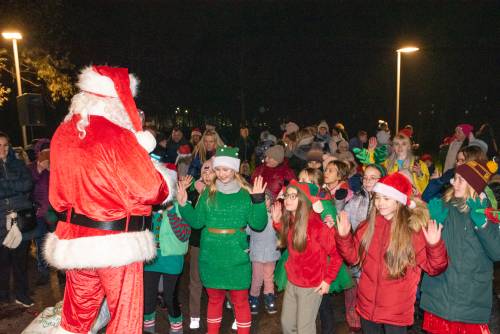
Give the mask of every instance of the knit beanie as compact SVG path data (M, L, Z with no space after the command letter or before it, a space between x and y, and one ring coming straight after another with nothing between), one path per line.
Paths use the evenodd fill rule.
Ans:
M324 120L320 122L317 129L318 129L318 132L320 128L326 128L327 132L329 132L329 127L326 121L324 121Z
M457 127L458 129L459 127L467 138L473 130L475 128L472 125L468 124L460 124Z
M306 157L306 158L308 162L313 161L320 162L320 164L323 160L323 151L318 149L310 149L307 154Z
M267 158L268 157L271 158L280 164L283 162L284 158L284 150L283 146L279 145L274 145L276 146L272 146L266 150L265 154Z
M288 122L285 126L285 132L288 136L289 135L295 132L299 131L299 127L296 123L292 122Z
M493 175L498 170L498 166L495 162L491 161L485 163L473 160L457 167L456 168L455 173L463 177L472 188L479 194L483 192L486 186Z
M402 173L396 172L380 179L380 181L376 183L373 189L373 192L381 194L399 202L411 208L415 208L416 205L414 201L411 200L412 190L412 185L410 181Z

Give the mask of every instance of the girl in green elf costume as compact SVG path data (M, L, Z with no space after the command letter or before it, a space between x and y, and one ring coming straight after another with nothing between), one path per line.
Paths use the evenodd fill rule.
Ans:
M198 229L205 227L201 233L199 267L201 280L208 292L207 329L209 334L219 333L222 317L222 307L226 291L229 290L230 297L234 307L238 334L245 334L250 332L251 320L250 309L248 299L248 291L251 281L251 264L248 252L249 247L245 230L246 225L257 231L263 230L267 224L267 213L264 193L266 186L263 182L261 177L257 177L252 189L238 173L240 165L238 157L238 149L225 146L217 149L213 164L217 179L215 183L205 189L201 195L195 209L187 201L187 193L183 187L179 187L177 198L181 214L192 227Z

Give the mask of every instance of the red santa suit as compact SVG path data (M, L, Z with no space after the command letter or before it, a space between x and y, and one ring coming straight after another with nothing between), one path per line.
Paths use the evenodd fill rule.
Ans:
M143 299L143 261L154 258L156 250L152 233L142 228L143 216L151 216L151 205L163 202L168 194L168 188L164 180L151 161L147 151L154 148L154 139L143 132L140 118L131 93L136 91L137 80L129 75L127 69L102 66L94 66L83 70L78 83L81 92L73 98L69 114L56 131L51 142L51 174L49 192L50 203L60 216L56 231L47 237L44 252L46 260L54 267L66 270L66 283L61 322L58 333L88 333L99 311L103 298L107 299L111 317L106 333L142 333Z

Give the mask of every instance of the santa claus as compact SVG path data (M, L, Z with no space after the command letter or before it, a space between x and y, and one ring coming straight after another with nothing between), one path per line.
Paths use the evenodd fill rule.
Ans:
M81 91L73 97L69 113L54 134L51 144L51 174L49 192L50 203L58 213L59 221L55 233L49 235L46 240L44 254L48 263L57 268L66 270L66 283L61 323L57 333L88 333L99 311L102 302L106 297L111 317L106 333L141 333L143 310L143 262L152 259L156 254L153 236L146 228L152 205L162 203L168 195L168 186L147 155L155 146L154 137L148 132L142 131L142 123L133 98L137 91L138 80L125 69L105 66L92 66L82 70L77 85Z

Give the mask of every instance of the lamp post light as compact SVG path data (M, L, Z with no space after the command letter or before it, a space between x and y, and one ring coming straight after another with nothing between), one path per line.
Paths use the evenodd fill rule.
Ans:
M22 90L20 70L18 50L17 45L17 40L22 40L22 34L18 32L2 32L2 36L6 39L12 40L13 45L13 49L15 64L16 77L18 96L20 96L23 94ZM27 145L27 137L26 126L22 124L21 129L22 127L23 146L26 147Z
M419 48L415 47L405 47L397 50L396 49L397 55L397 77L396 98L396 135L399 131L399 115L400 93L400 79L401 73L400 75L401 69L401 53L410 53L415 52L419 50Z

